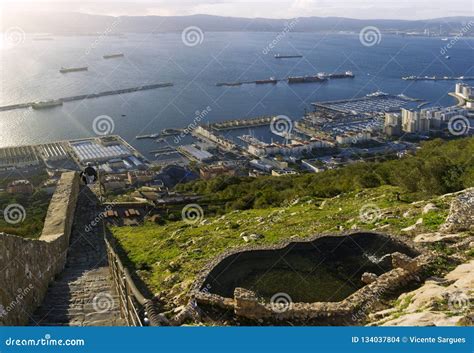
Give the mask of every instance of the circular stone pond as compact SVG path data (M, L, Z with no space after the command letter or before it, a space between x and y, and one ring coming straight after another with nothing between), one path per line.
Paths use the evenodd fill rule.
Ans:
M419 255L418 251L391 237L375 233L356 233L345 235L330 235L318 236L308 241L297 241L275 246L250 248L232 252L220 257L209 267L198 284L199 291L232 299L235 288L244 288L253 292L259 297L268 300L277 293L285 293L290 296L293 302L309 303L318 302L339 302L366 285L361 279L363 273L368 272L380 275L392 269L390 253L399 252L411 257Z

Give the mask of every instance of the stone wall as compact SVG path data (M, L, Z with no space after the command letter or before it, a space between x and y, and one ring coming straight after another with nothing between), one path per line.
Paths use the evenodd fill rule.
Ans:
M22 325L27 323L32 313L42 302L48 286L63 269L65 265L76 203L79 192L79 177L74 171L63 174L50 203L41 237L36 240L0 233L0 325Z
M411 257L397 252L391 254L391 270L378 276L373 282L364 286L340 302L316 302L310 303L288 302L282 307L275 307L274 303L265 302L252 291L242 288L235 288L233 297L226 297L210 292L206 286L206 278L227 259L237 254L252 251L256 251L281 249L287 246L290 242L268 246L252 246L237 250L231 250L219 256L207 266L195 282L192 293L192 297L198 304L226 310L232 310L237 316L258 322L268 324L287 322L298 324L339 325L349 325L356 324L364 319L368 311L378 303L382 297L395 292L413 282L419 280L418 276L423 269L431 260L431 255L410 243L406 244L388 235L377 233L371 233L375 236L383 236L397 244L412 248ZM337 235L317 235L302 242L310 242L323 237L331 236L338 239L345 236L355 235L357 233L344 233Z

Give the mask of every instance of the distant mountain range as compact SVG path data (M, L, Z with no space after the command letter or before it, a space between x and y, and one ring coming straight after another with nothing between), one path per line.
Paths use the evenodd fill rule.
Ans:
M2 31L12 27L20 27L23 31L32 33L73 34L85 34L106 33L110 34L131 32L146 33L178 32L190 26L197 26L203 31L243 31L266 32L279 32L291 26L291 32L358 32L366 26L374 26L384 32L390 31L413 32L422 32L426 30L440 35L453 34L464 30L465 35L474 35L474 17L450 17L425 20L364 20L339 17L303 17L292 19L278 19L226 17L206 15L178 16L124 16L118 17L72 13L22 13L21 16L11 16L4 13Z

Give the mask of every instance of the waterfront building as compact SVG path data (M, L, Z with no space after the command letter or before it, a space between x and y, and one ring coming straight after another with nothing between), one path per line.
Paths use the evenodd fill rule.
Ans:
M385 115L384 130L385 134L389 136L398 136L401 134L402 130L402 118L400 113L386 113Z
M428 133L430 129L430 121L421 111L402 108L401 112L402 120L402 130L407 133Z
M7 185L6 191L10 194L32 194L34 190L33 185L27 180L15 180Z
M230 166L222 163L211 165L206 166L202 166L200 169L200 177L205 180L206 180L219 176L223 175L228 176L232 176L236 175L236 170Z
M207 151L203 150L197 148L192 145L184 145L177 148L177 150L185 156L191 159L201 163L212 159L213 155Z
M474 99L474 87L464 83L456 83L455 88L455 93L463 98L470 100Z

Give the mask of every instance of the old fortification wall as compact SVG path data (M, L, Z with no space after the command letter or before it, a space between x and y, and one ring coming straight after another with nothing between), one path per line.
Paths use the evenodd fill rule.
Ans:
M41 303L47 290L48 286L63 269L65 265L76 203L79 192L79 179L77 173L69 172L63 174L50 203L41 237L37 240L27 239L21 237L0 233L0 325L21 325L27 323L31 314Z

